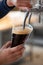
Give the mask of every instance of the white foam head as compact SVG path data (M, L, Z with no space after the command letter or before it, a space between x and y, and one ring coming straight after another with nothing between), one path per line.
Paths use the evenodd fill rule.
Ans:
M12 33L17 34L29 34L33 31L33 27L29 24L30 25L26 25L25 28L26 29L23 29L23 25L18 25L20 26L13 27L12 32Z

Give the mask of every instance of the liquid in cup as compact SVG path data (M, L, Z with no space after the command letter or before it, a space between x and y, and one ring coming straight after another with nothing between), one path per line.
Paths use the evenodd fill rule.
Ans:
M31 25L26 25L24 30L23 28L23 25L21 25L19 26L13 27L12 32L12 47L22 44L23 44L31 32L32 32L33 28Z

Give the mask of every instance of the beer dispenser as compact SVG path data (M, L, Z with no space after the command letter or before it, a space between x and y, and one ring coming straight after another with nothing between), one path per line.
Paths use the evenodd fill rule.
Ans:
M27 11L24 21L24 25L23 28L25 28L26 20L29 15L29 22L27 23L31 24L30 19L31 21L32 13L35 13L39 15L38 19L39 18L38 22L40 23L41 21L41 12L43 12L43 5L42 0L38 0L38 3L37 3L31 8ZM31 46L30 53L30 59L31 61L33 57L32 56L32 43L30 43L30 48ZM30 12L30 16L29 14Z
M28 10L25 17L24 24L25 25L27 17L28 17L29 13L30 13L29 19L29 23L30 25L31 16L32 18L32 13L40 14L39 15L39 24L41 21L41 12L43 12L43 7L42 0L39 0L39 3L36 3L33 7Z

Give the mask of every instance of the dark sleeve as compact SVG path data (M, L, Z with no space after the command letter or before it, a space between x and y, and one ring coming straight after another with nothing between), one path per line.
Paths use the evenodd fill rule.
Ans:
M10 7L6 4L6 0L2 0L1 2L0 0L0 18L1 18L6 15L9 11L13 9L15 6L11 7Z

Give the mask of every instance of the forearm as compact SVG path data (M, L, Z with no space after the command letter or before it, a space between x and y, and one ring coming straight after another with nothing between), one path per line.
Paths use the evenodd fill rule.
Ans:
M0 18L1 18L7 14L8 12L14 8L14 6L10 7L7 5L6 0L2 0L1 2L0 0Z

